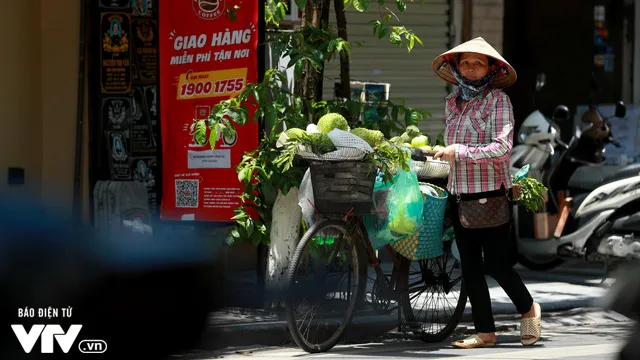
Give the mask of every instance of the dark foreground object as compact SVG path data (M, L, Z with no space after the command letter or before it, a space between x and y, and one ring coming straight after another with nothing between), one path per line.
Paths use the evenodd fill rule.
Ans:
M618 313L636 321L640 321L640 264L635 262L620 266L617 270L615 275L616 281L612 286L605 299L605 306ZM619 360L635 360L640 359L640 325L636 324L626 344L621 351L619 355Z
M172 354L197 346L205 328L208 314L218 308L222 302L216 295L224 294L224 290L217 286L218 278L215 268L215 249L205 246L201 239L166 235L152 236L125 231L106 237L89 228L75 227L64 221L45 217L38 206L23 199L0 197L0 359L71 359L75 358L118 359L132 358L151 359L163 359ZM59 324L66 333L71 324L81 324L82 328L69 352L64 354L57 341L53 340L53 354L41 354L41 339L28 354L24 351L12 329L11 324L23 325L28 333L33 324ZM106 341L107 351L101 354L83 355L78 348L80 340L97 339ZM39 317L38 309L58 309L57 317ZM20 309L34 309L34 317L20 317ZM71 317L64 317L60 309L71 308Z

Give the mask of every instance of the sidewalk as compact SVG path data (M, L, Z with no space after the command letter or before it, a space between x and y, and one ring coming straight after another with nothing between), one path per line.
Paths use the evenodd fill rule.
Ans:
M207 349L214 349L222 347L256 345L281 345L289 343L286 321L282 313L256 309L227 308L212 314L209 328L204 336L202 346ZM587 308L597 306L597 301L605 294L606 290L593 284L581 285L562 282L553 282L530 279L524 280L533 297L541 305L543 312L549 313L581 308ZM397 327L397 312L387 315L380 315L371 310L362 310L357 312L347 332L346 340L366 339L379 336ZM493 309L497 321L502 319L512 321L517 318L515 309L508 297L492 278L487 278L493 302ZM471 309L468 302L461 323L471 323ZM465 331L463 326L457 331Z
M341 344L325 353L314 355L307 354L296 346L277 347L253 346L229 348L212 352L192 352L194 360L210 360L219 358L232 359L288 359L316 357L344 359L387 358L412 360L418 358L447 360L452 358L459 359L492 360L504 359L543 360L541 359L590 360L617 359L617 354L626 342L635 323L614 313L589 309L580 309L581 313L574 311L562 313L555 317L543 319L543 337L536 346L524 347L520 344L519 332L515 325L509 327L499 326L498 343L495 347L469 350L457 349L450 346L451 339L438 343L425 343L415 339L386 336L355 344ZM567 321L557 321L563 318Z

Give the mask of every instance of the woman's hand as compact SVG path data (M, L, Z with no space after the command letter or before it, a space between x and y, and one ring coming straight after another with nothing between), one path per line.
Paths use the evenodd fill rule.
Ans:
M456 161L456 146L458 146L454 144L448 146L443 149L438 151L434 156L435 159L440 159L451 163Z

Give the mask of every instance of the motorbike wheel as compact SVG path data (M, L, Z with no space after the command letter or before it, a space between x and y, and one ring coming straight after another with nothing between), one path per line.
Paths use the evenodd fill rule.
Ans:
M564 260L555 256L551 257L542 257L530 256L518 253L518 262L530 270L537 271L547 271L557 267L564 263Z
M515 229L512 223L511 234L511 245L512 247L511 252L516 254L515 259L517 259L517 262L524 266L528 269L534 271L547 271L557 267L565 262L564 260L556 256L536 256L526 255L519 252L515 238Z

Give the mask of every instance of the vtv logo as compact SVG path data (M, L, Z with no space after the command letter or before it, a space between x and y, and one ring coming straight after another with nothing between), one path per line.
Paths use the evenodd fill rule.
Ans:
M37 324L33 325L28 333L26 331L23 325L15 325L11 325L13 331L20 343L26 353L30 353L40 337L41 341L41 353L53 353L54 341L54 336L60 347L64 353L68 353L75 341L83 325L71 325L68 331L65 333L60 325L54 324L49 324L45 325L41 324Z

